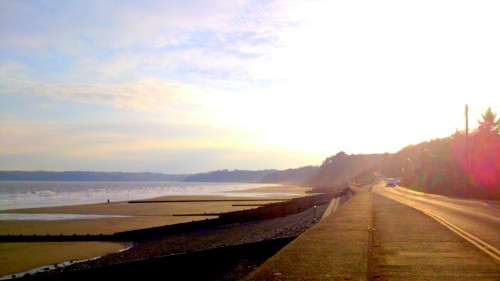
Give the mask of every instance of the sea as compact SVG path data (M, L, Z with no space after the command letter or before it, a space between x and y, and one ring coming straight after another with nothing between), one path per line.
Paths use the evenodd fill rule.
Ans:
M203 183L179 182L97 182L25 181L0 181L0 220L21 220L25 217L30 220L36 219L35 215L9 214L6 210L43 207L61 206L87 204L123 201L149 199L162 196L177 195L208 195L257 197L266 195L258 193L243 193L231 194L231 191L239 191L259 187L263 184L239 183ZM62 214L58 216L40 216L39 220L50 219L69 219ZM93 218L86 215L72 215L72 218Z

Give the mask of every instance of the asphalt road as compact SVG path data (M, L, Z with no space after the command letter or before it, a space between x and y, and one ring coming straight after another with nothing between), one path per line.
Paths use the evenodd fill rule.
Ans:
M468 200L452 198L444 196L417 192L400 187L385 187L385 183L373 186L373 192L420 210L433 218L470 242L479 249L490 256L498 262L500 262L500 206L494 202L490 202L475 200Z

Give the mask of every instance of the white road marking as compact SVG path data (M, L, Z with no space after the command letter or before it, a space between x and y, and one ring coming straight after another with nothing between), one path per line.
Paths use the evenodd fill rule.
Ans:
M428 209L417 206L406 199L397 196L391 193L386 189L385 192L380 192L377 187L372 190L378 194L385 197L399 202L420 211L434 219L460 236L493 258L496 262L500 263L500 251L496 248L475 236L469 233Z

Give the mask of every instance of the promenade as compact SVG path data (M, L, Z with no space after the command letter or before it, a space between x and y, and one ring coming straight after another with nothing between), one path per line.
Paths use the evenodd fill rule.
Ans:
M325 218L285 247L248 276L245 280L365 280L370 273L369 260L369 255L371 248L371 230L373 194L365 190L354 188L356 194L335 212Z
M353 188L355 195L336 211L300 236L250 274L245 280L500 280L500 266L496 261L444 226L423 213L405 205L373 193L368 189Z

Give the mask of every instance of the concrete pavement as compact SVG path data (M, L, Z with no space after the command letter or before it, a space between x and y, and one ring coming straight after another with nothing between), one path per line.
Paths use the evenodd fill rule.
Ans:
M371 234L370 228L372 212L372 192L356 189L357 193L334 213L324 219L288 245L248 276L245 280L366 280L369 274L368 257L371 247Z
M500 280L500 265L489 256L427 215L410 207L376 194L367 189L352 188L357 193L335 212L328 216L284 248L248 276L244 280Z

